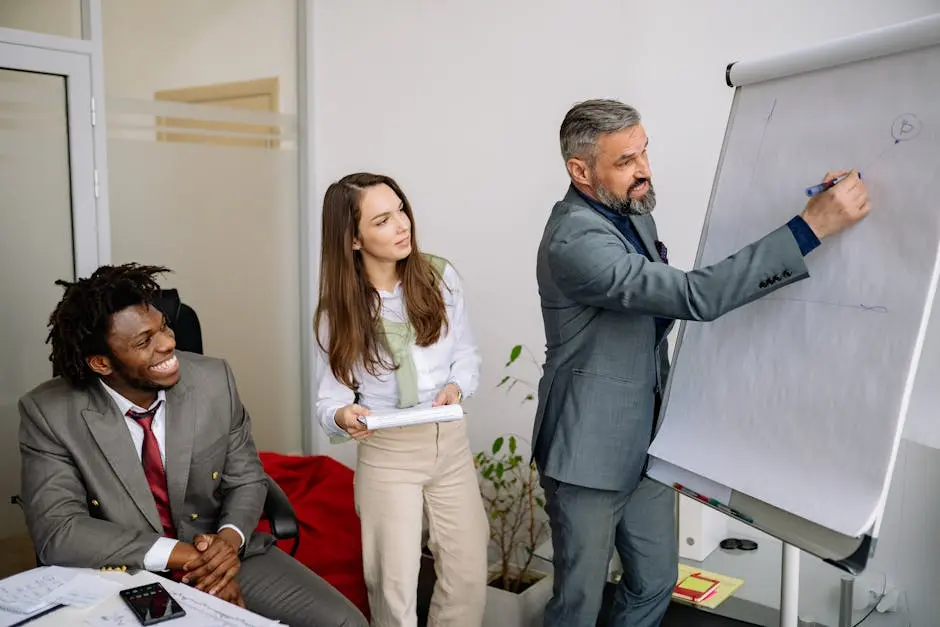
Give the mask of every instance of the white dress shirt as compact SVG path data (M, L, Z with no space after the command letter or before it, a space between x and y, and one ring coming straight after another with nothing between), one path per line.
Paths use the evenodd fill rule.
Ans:
M447 383L457 383L464 398L470 397L478 387L481 361L468 318L461 280L455 269L448 263L443 272L444 285L442 289L448 323L446 331L436 343L428 347L412 346L412 355L417 374L419 406L430 406L437 395ZM318 354L316 415L323 429L330 435L344 435L345 431L338 426L334 419L337 410L354 401L355 393L333 377L326 354L316 342ZM353 369L354 378L359 384L360 404L374 411L397 409L398 389L394 372L383 373L378 377L371 376L359 365ZM407 318L400 281L391 292L379 290L382 317L393 322L406 322ZM320 335L326 345L328 341L328 326L323 322Z
M141 408L118 393L101 381L102 386L116 404L125 421L139 459L142 459L142 452L144 437L144 429L136 420L127 416L129 409L141 413L148 411L160 403L151 423L151 428L157 442L161 457L162 464L166 469L166 449L165 444L166 422L166 396L165 391L161 390L157 392L157 400L147 409ZM152 571L165 571L171 554L176 545L178 540L161 536L144 556L143 565L145 570ZM243 547L245 539L244 535L235 525L227 524L218 529L231 528L240 536Z

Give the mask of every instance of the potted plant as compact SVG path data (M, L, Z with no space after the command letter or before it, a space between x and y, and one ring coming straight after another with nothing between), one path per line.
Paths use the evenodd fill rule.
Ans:
M481 484L481 491L489 521L491 545L495 559L491 567L484 627L540 627L545 605L552 593L552 576L533 567L537 548L548 539L549 529L544 510L544 501L535 464L520 450L519 441L529 444L527 440L512 433L496 437L488 451L479 451L474 458ZM521 403L535 401L535 388L533 384L510 373L504 376L497 387L505 387L508 394L518 387L525 389ZM512 348L506 367L512 366L523 354L540 370L538 363L527 349L518 344Z

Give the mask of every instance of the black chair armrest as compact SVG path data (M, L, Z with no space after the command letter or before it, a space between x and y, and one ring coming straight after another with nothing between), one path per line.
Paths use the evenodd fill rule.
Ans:
M272 478L268 477L268 490L262 513L269 523L272 535L279 540L293 539L294 541L290 554L295 555L299 545L299 528L292 505L284 492Z

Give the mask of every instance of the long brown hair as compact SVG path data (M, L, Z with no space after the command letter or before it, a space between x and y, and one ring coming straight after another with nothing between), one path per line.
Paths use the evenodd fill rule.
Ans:
M396 263L407 315L416 332L416 343L420 346L428 346L438 341L447 322L444 300L441 291L442 277L418 249L415 222L411 206L398 184L388 176L355 172L328 186L323 200L319 296L314 322L314 330L318 344L327 353L331 370L336 379L352 389L358 387L352 372L355 366L362 365L368 374L376 376L398 367L391 362L383 335L379 331L381 311L380 296L366 276L361 251L353 249L354 238L359 237L360 201L365 189L382 184L389 186L398 196L411 223L411 254ZM323 315L327 317L329 345L325 346L320 334Z

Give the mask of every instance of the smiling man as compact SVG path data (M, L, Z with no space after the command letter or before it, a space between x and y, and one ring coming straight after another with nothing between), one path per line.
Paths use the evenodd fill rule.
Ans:
M144 569L161 573L291 626L327 627L364 626L365 618L341 594L307 568L272 545L271 535L255 533L267 492L266 480L251 434L250 419L239 398L231 370L225 361L176 351L174 335L161 312L151 304L161 290L153 277L169 270L162 267L130 264L100 267L91 277L74 282L57 281L66 291L49 320L53 368L59 376L38 386L20 400L20 449L22 461L22 495L30 534L43 564L81 567Z
M674 319L708 321L809 275L803 257L831 236L861 220L869 211L867 191L855 172L809 201L799 214L768 235L718 263L689 272L670 267L651 215L656 203L647 151L648 139L636 109L614 100L591 100L576 105L567 113L560 130L561 150L571 182L566 198L555 205L546 225L537 258L537 274L547 349L533 436L535 458L545 491L554 551L554 594L545 611L545 627L595 627L612 550L616 549L625 569L614 599L611 627L652 627L661 623L677 578L677 552L673 492L642 477L669 368L666 336ZM846 172L827 173L826 181Z

